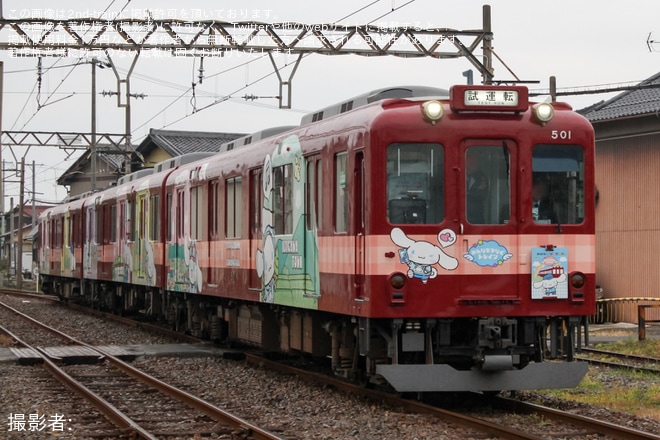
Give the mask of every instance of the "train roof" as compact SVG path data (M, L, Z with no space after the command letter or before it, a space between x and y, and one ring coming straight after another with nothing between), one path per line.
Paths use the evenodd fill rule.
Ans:
M157 173L167 170L175 168L179 166L183 165L207 158L213 155L217 154L217 152L196 152L170 158L159 163L155 165L152 172Z
M332 116L347 112L362 106L386 99L397 98L409 98L428 97L432 96L436 98L449 98L449 91L445 89L422 86L398 86L378 89L362 94L339 103L334 104L303 116L301 121L301 125L317 122Z
M222 152L230 151L241 146L247 145L252 143L281 133L298 127L296 126L278 126L269 128L241 137L225 143L221 145L219 151Z

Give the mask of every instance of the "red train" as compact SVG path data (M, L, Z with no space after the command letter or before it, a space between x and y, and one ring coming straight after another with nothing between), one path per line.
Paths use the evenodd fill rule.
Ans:
M223 145L218 153L173 159L122 178L116 186L55 207L40 216L40 275L43 291L118 311L133 311L165 320L175 329L217 340L228 340L275 350L329 357L336 374L359 381L387 382L398 391L506 390L576 386L586 372L586 364L572 361L586 317L595 312L594 187L594 134L590 123L563 103L530 103L525 86L459 86L449 90L409 87L378 90L306 116L299 127L271 130ZM543 362L558 357L568 362Z

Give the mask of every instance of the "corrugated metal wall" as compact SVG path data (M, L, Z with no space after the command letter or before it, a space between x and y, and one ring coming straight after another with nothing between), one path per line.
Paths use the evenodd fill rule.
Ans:
M660 297L660 135L649 135L616 140L596 141L596 183L599 193L599 199L596 210L597 282L604 288L605 297L628 297L633 296ZM625 321L636 322L636 315Z

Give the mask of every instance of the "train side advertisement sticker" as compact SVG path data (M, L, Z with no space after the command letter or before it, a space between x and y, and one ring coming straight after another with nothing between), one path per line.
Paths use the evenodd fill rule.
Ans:
M551 250L544 248L538 248L532 249L532 262L531 267L532 271L531 284L532 299L568 299L568 284L567 280L568 266L568 248L558 248Z

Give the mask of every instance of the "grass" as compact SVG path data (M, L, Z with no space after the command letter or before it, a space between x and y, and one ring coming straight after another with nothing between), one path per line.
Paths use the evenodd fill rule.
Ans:
M602 380L603 373L592 368L587 375L575 389L549 390L545 393L559 398L603 407L611 410L633 414L637 416L660 419L660 381L656 375L643 375L627 372L617 372L622 376L617 380ZM607 371L606 376L618 374Z
M629 413L642 417L660 419L660 375L623 370L619 370L597 367L590 367L589 372L577 387L573 389L547 390L545 393L559 398L588 404L597 405L611 410ZM644 356L660 358L660 340L654 340L638 341L632 338L629 340L600 344L595 348L611 351Z
M652 340L648 339L644 341L638 341L631 338L627 340L600 344L595 347L598 349L616 352L620 353L631 354L650 357L660 358L660 340Z

